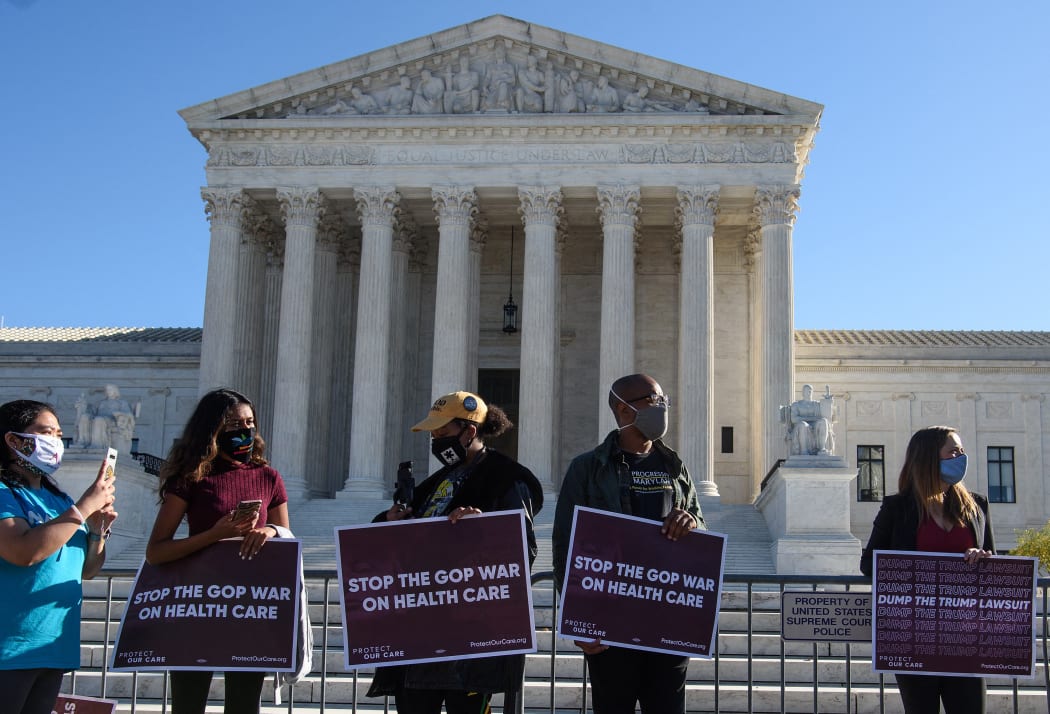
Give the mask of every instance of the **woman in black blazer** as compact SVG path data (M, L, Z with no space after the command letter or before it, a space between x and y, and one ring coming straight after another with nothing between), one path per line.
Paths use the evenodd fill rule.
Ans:
M872 532L861 558L860 570L871 577L873 550L908 550L963 553L966 561L971 563L994 554L994 543L986 498L970 493L961 481L966 472L967 458L958 434L952 427L934 426L917 431L910 440L899 479L897 494L886 497L875 519ZM983 677L952 677L918 674L896 674L896 678L906 714L924 714L938 711L942 702L946 714L984 713L986 688Z

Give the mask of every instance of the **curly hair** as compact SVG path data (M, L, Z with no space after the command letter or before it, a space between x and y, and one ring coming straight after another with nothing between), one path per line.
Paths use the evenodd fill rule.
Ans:
M161 500L170 488L180 481L195 483L211 473L215 460L220 455L216 439L224 430L227 415L236 406L246 404L255 416L255 405L244 395L231 389L221 388L207 393L200 400L185 427L182 436L174 443L160 472L161 483L160 492ZM256 434L250 462L261 466L268 463L265 457L265 442Z

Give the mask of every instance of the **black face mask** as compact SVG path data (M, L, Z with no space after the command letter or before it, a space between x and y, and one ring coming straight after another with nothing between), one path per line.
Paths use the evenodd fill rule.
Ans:
M461 432L455 435L446 437L432 438L431 445L431 453L445 466L453 466L463 462L466 457L466 449L460 441Z
M244 428L236 430L223 432L216 439L219 450L234 460L241 463L248 463L251 458L254 446L255 428Z

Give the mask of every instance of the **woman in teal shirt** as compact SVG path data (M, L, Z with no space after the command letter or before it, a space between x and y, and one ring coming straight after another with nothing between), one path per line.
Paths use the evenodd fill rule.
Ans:
M60 465L63 453L62 431L52 406L31 400L19 400L0 405L0 434L4 442L0 449L0 614L0 690L4 699L2 711L18 714L51 714L65 672L80 665L79 640L83 578L91 578L100 570L105 558L105 537L117 514L113 509L114 483L102 472L76 502L63 492L52 476Z

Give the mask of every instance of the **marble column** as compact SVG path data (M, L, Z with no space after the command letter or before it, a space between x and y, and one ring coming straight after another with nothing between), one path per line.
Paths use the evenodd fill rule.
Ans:
M634 373L635 307L635 237L640 211L640 189L635 186L597 186L598 210L603 232L603 248L598 400L598 441L602 440L616 425L608 403L609 388L616 379Z
M553 491L553 459L555 451L554 428L556 369L560 348L556 336L559 280L556 239L559 216L563 213L561 190L555 186L523 186L518 189L520 210L525 228L520 371L518 461L534 472L546 492Z
M481 287L480 283L482 256L488 237L488 225L482 216L477 216L473 223L470 233L470 249L468 307L467 346L465 379L462 389L476 393L478 385Z
M356 306L356 279L360 264L361 244L359 235L353 235L341 243L337 265L336 280L336 300L334 344L333 380L331 388L331 418L328 431L328 442L331 455L329 472L326 477L327 490L331 493L336 493L342 488L345 476L349 471L349 439L351 423L353 363L355 342Z
M311 412L316 423L331 423L334 346L337 330L337 314L340 309L336 301L337 286L336 277L339 247L347 228L337 214L328 213L319 226L315 264L313 338L311 354ZM307 462L306 480L312 493L328 495L327 475L331 469L331 449L325 448L311 455Z
M263 341L263 328L266 282L267 255L275 228L271 218L255 211L251 216L250 229L243 235L239 253L239 297L236 308L235 326L236 334L233 350L233 378L230 384L254 401L259 397Z
M205 211L211 226L211 235L206 282L206 295L198 390L202 394L215 388L228 386L234 382L234 346L237 333L236 329L237 309L240 297L238 293L238 273L240 246L246 235L249 217L254 203L241 187L203 187L200 194L205 202Z
M761 274L763 344L761 353L762 395L761 426L764 435L760 471L767 472L778 459L787 457L786 427L780 420L780 407L789 405L794 399L793 293L792 234L799 193L798 185L761 185L756 187L755 212L760 226L762 246Z
M422 405L413 404L408 386L412 373L407 370L406 363L409 322L405 319L409 289L408 276L410 257L418 229L411 217L403 214L398 217L393 234L391 276L390 322L391 326L387 399L390 406L387 412L387 430L385 463L390 466L411 458L411 454L402 453L403 436L412 424L405 424L405 408L418 412ZM387 485L392 485L396 470L389 470L384 473Z
M315 188L297 188L277 188L277 196L286 229L286 239L275 377L273 430L271 460L283 477L290 499L305 499L309 493L306 478L307 440L312 416L310 412L310 353L312 345L315 256L318 225L325 211L323 194Z
M720 496L714 478L714 272L713 234L720 187L715 185L681 187L677 192L676 216L681 227L679 299L678 382L674 415L678 428L677 444L683 461L692 473L699 496L711 499Z
M391 282L393 231L400 197L393 187L368 187L355 189L362 229L361 259L353 381L353 416L350 435L350 470L342 492L380 497L385 492L386 476L385 454L387 425L386 410L390 405L387 392L389 379Z
M274 234L268 247L264 279L265 285L262 322L262 339L259 387L259 393L255 400L259 429L264 439L269 440L273 434L274 412L274 395L280 316L281 291L284 261L284 234L279 232Z
M445 186L431 189L439 228L438 260L435 305L431 388L432 398L462 389L468 384L467 361L472 343L477 343L477 333L469 334L470 268L470 233L477 210L477 198L473 187Z

